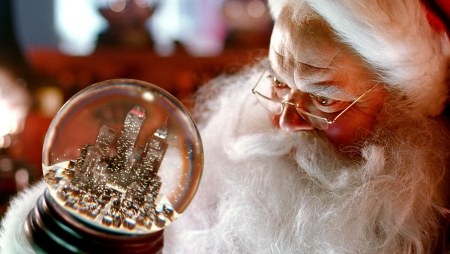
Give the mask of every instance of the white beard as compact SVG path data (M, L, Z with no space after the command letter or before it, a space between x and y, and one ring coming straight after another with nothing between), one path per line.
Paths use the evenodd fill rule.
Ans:
M444 204L440 181L444 177L446 156L441 149L447 150L447 146L437 147L438 154L432 155L436 150L427 148L437 143L428 136L422 138L428 145L424 149L422 143L404 143L416 140L398 140L394 137L384 140L374 139L378 145L364 145L361 151L361 159L352 161L341 157L326 138L318 132L314 131L288 135L273 129L269 123L266 111L257 103L250 90L258 77L253 68L246 75L215 80L216 84L203 93L204 97L220 94L215 100L211 100L201 108L202 115L198 116L205 154L205 163L203 176L197 195L185 213L165 231L165 253L411 253L429 252L433 248L439 233L439 216L448 210L441 208ZM395 134L387 134L381 128L378 137L385 138ZM435 134L443 131L439 127Z
M396 110L390 110L388 116L395 120L375 130L374 137L365 144L360 144L361 158L354 161L342 158L321 132L300 132L294 135L288 135L273 129L267 118L267 113L252 97L250 90L258 77L254 68L245 75L219 79L201 95L209 102L200 105L199 126L203 141L205 163L203 177L197 194L185 213L164 231L165 253L387 253L428 253L443 239L437 239L441 229L443 216L448 214L445 189L447 180L446 168L449 134L434 120L407 118L395 114ZM33 253L22 230L25 218L46 186L43 181L38 186L21 193L12 203L0 231L0 253Z

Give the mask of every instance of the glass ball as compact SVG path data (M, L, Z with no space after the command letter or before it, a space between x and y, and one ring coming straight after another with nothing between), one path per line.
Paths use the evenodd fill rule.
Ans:
M200 181L203 167L203 153L201 139L195 124L187 109L173 96L166 91L154 85L141 81L126 79L116 79L102 82L90 86L73 96L59 111L53 119L45 138L43 149L43 174L52 198L71 215L84 223L102 230L123 234L146 234L158 231L167 226L185 210L194 196Z

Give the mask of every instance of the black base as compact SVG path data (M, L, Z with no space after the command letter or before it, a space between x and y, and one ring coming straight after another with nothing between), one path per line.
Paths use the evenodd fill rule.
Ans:
M80 222L74 218L59 206L46 189L44 194L39 199L34 209L28 214L24 229L28 239L35 250L39 253L137 253L161 253L163 245L163 230L146 235L123 235L111 233L90 227Z

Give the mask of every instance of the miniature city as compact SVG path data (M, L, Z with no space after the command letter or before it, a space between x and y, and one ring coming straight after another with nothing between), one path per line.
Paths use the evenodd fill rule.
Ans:
M168 147L166 140L168 135L167 118L160 126L153 135L149 137L144 145L138 145L135 152L135 145L142 126L146 118L145 110L137 104L127 115L115 146L114 145L118 131L105 125L101 127L94 145L87 143L81 149L78 159L68 161L68 166L50 169L45 175L45 179L49 187L50 192L54 191L58 203L62 204L73 214L92 224L114 231L140 233L151 232L163 228L178 216L169 201L160 191L162 185L161 178L157 174L162 161Z

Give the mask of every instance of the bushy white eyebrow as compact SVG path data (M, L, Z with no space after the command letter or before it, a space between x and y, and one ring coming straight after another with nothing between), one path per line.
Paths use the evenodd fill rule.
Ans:
M343 90L343 86L338 84L335 82L328 81L314 82L305 82L308 84L301 84L302 89L299 89L296 84L290 84L278 78L269 61L264 61L263 64L268 74L276 78L281 82L286 83L285 84L293 89L301 90L302 92L307 93L318 96L326 97L331 99L343 101L350 101L354 100L357 96L352 94L349 94L348 91ZM297 80L294 76L293 80Z

